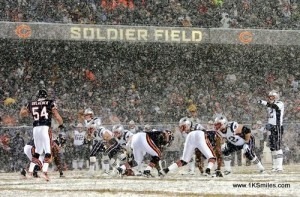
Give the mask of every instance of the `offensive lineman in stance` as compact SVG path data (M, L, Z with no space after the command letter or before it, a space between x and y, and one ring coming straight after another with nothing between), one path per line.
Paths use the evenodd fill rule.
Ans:
M264 173L264 168L261 163L258 159L254 152L255 142L254 138L251 134L251 130L245 126L236 122L228 122L226 118L227 117L221 116L216 117L215 121L214 122L215 129L222 137L227 139L227 141L224 145L222 149L222 151L224 158L225 169L224 174L227 175L231 173L231 153L235 152L235 151L243 149L245 157L255 164L258 168L260 172L260 173Z
M57 106L54 100L47 99L47 91L41 88L38 92L36 101L32 101L28 103L26 107L22 107L20 112L20 116L23 117L29 116L30 113L33 118L33 137L35 145L35 152L33 156L32 162L30 164L29 169L29 173L33 173L34 166L39 164L40 170L41 168L45 179L49 182L49 178L47 173L48 171L49 164L51 160L51 147L50 143L49 129L51 125L52 115L58 123L60 129L64 128L62 119L59 113L58 114ZM40 163L39 157L45 151L45 157L42 165L41 161Z
M282 127L283 122L284 108L284 103L281 101L279 101L279 94L277 91L273 90L268 94L268 101L260 100L258 102L263 105L267 106L268 116L268 123L266 127L270 134L269 137L270 148L272 156L272 172L282 172L283 168L282 166L283 160L283 153L281 145L282 145L283 125Z
M192 127L192 122L186 117L182 118L179 122L179 127L181 132L187 133L187 134L184 147L182 159L172 164L167 168L166 167L163 171L165 175L166 174L170 171L174 171L180 167L181 167L187 164L191 159L193 155L196 148L200 150L203 155L208 159L208 163L207 167L205 171L206 174L209 175L213 166L216 161L216 157L213 151L213 149L209 141L206 139L204 131L197 129L194 130ZM196 128L202 128L201 124L200 126Z

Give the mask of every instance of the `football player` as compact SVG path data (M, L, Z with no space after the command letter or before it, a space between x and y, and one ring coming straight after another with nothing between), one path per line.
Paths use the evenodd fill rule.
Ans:
M96 160L96 156L99 152L103 152L102 159L102 168L104 171L104 173L108 174L110 170L110 166L112 166L114 170L116 165L116 157L117 157L119 152L120 152L121 147L119 143L111 131L103 127L100 127L99 131L99 135L101 140L96 143L93 147L90 153L90 161L92 166L95 164Z
M213 150L217 158L217 167L215 171L216 172L215 175L217 177L223 177L223 175L221 171L222 161L221 144L222 146L222 136L221 136L213 129L209 128L205 130L205 135L211 144L213 148ZM204 169L203 168L204 164L202 159L203 157L203 156L200 150L198 149L195 150L196 160L196 164L202 174L204 173ZM213 121L211 121L212 126L213 125Z
M86 147L85 140L86 132L84 129L82 124L80 123L79 122L73 132L72 136L71 137L73 141L74 153L74 157L72 161L72 168L76 170L77 169L81 170L83 167L84 160L86 152Z
M133 133L131 131L124 129L123 125L119 124L113 126L112 131L114 135L123 149L130 155L132 151L131 148L131 144Z
M137 168L140 172L142 162L146 153L148 153L151 157L151 158L150 162L146 168L143 172L143 175L148 176L146 177L152 176L151 171L154 167L161 173L161 168L160 163L162 151L163 148L170 145L174 139L173 134L171 131L167 130L160 131L156 130L152 130L151 132L143 132L137 133L132 136L131 146L133 153L133 158L135 159L122 165L118 168L118 173L119 171L120 175L124 175L127 171L127 170L132 168L133 167L137 166Z
M256 156L254 152L255 142L254 138L251 134L251 130L247 127L243 125L236 122L228 122L225 116L220 115L215 118L214 125L215 129L221 136L227 140L224 144L222 148L222 151L224 158L225 169L224 174L227 175L231 173L231 153L235 152L235 151L243 149L245 157L248 159L258 167L260 173L264 173L264 168L263 166Z
M176 170L180 167L187 165L187 164L191 159L193 155L196 148L200 150L203 155L208 159L208 164L204 174L209 175L211 172L212 167L213 167L216 160L216 157L212 147L209 141L206 139L204 131L198 128L202 128L202 125L198 125L195 130L194 130L192 126L192 122L186 117L183 118L179 120L179 128L182 133L186 133L187 134L185 142L184 147L182 158L168 167L163 170L163 173L166 174L171 171L175 171Z
M37 98L35 101L30 101L26 106L21 108L20 112L20 116L23 117L29 116L31 113L33 120L33 135L35 146L35 152L31 163L29 168L29 172L32 173L34 168L36 164L40 166L42 170L44 178L49 182L48 171L49 163L51 159L51 147L50 143L51 143L49 135L49 130L51 122L53 116L58 123L60 129L64 128L63 124L63 120L58 112L57 107L55 101L47 98L47 91L43 89L38 91ZM45 157L42 166L40 165L39 156L45 151Z
M96 155L104 150L103 140L100 134L100 130L104 127L101 126L102 124L100 117L95 117L93 110L91 108L87 108L84 112L84 126L87 130L86 134L85 143L89 148L90 154L89 161L90 159L89 166L89 174L92 175L95 170L95 169L98 164L98 160L96 159ZM107 170L108 164L103 164L103 161L102 164L102 169L104 172L106 168Z
M50 163L53 159L55 165L56 165L59 172L60 177L64 177L63 171L63 167L60 152L59 154L60 148L57 140L53 140L51 143L51 158L52 156ZM32 161L35 152L35 148L34 141L32 138L24 147L24 152L30 161ZM42 170L41 169L40 165L35 165L33 172L33 177L38 178L38 171ZM44 155L40 155L39 158L40 163L42 163L44 159ZM22 169L21 174L26 177L26 173L25 169Z
M283 161L282 140L283 130L284 130L283 126L284 104L282 101L279 101L279 94L277 91L273 90L269 92L268 97L268 101L263 100L259 100L259 103L267 107L268 115L268 123L266 127L266 128L269 132L269 140L270 148L272 156L272 172L282 172L283 168L282 165Z

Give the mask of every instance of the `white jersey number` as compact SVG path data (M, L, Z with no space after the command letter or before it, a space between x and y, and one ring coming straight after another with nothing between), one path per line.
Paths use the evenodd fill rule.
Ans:
M38 107L34 107L32 108L32 112L34 120L36 120L36 121L40 119L40 117L45 117L43 118L48 119L48 115L47 111L46 106L44 106L39 114L38 109L40 108Z

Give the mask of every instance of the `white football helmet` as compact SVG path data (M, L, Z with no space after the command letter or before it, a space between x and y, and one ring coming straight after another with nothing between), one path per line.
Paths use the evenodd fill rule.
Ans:
M217 131L219 130L223 130L227 127L228 123L227 118L225 116L221 115L222 116L218 116L215 118L214 125L214 126Z
M119 124L115 125L114 125L112 129L112 133L113 132L115 137L119 138L123 135L124 129L123 125Z
M279 100L279 93L275 90L271 90L273 91L270 91L268 95L270 100L272 101L276 101ZM270 97L272 97L273 95L274 99L270 99Z
M84 112L85 120L89 121L93 119L94 113L91 108L87 108L87 110L86 108Z
M189 132L191 128L192 124L192 122L188 119L190 118L185 117L181 119L180 118L179 124L179 128L181 132Z
M87 108L86 110L85 108L84 115L90 115L94 116L94 113L92 109L91 108Z

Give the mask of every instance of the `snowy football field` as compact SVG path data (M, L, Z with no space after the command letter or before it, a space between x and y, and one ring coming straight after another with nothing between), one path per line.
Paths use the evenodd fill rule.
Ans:
M163 178L155 177L151 178L143 177L113 177L104 175L99 172L91 178L86 171L69 171L65 172L66 178L59 178L58 172L50 172L50 181L46 182L43 178L35 178L25 179L21 177L19 173L0 173L0 197L12 197L19 196L24 197L46 196L75 197L106 196L126 196L130 197L147 196L198 196L205 196L209 197L216 196L286 196L290 197L295 196L300 196L300 173L299 169L300 165L287 165L284 172L280 174L272 174L268 171L265 175L256 173L255 166L244 167L233 167L234 174L219 178L205 177L200 175L197 170L195 175L182 175L185 169L183 168L176 173L170 174ZM235 184L244 184L240 189L233 186Z

